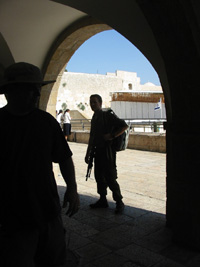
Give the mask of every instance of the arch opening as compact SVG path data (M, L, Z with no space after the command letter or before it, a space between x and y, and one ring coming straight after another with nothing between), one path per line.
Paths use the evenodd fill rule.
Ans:
M39 106L41 109L46 110L53 115L55 115L55 109L57 98L58 89L60 84L61 77L65 69L66 65L72 56L81 45L92 36L99 32L111 29L107 24L103 24L96 20L91 18L87 18L80 21L74 25L64 31L52 49L52 52L47 56L46 62L50 62L48 64L44 64L43 69L44 74L45 72L45 79L57 79L57 81L53 87L47 85L42 91Z
M50 53L47 58L46 62L49 62L49 64L44 64L43 69L44 74L45 72L45 79L57 79L57 80L52 89L51 85L45 87L42 93L40 101L40 108L46 110L55 116L56 112L56 99L58 94L58 90L60 86L62 76L65 70L66 65L67 65L71 58L81 45L91 37L99 33L107 30L111 30L112 28L92 18L87 17L83 19L63 32L53 49L53 53ZM128 87L131 93L133 86L129 82Z
M68 61L67 62L64 60L62 61L62 65L60 66L61 72L59 74L59 80L60 78L59 83L63 86L64 90L66 87L66 83L65 81L63 82L61 78L63 73L64 73L66 64L67 64L73 55L75 51L74 50L70 57L67 58ZM129 83L128 85L127 83L127 87L129 91L132 91L133 85ZM55 101L54 103L55 104L50 107L52 108L54 113L55 113L56 108ZM166 196L163 194L162 196L162 201L164 201L163 199L165 199ZM164 182L165 179L165 175L163 172L163 176L162 178ZM150 192L151 196L156 192ZM48 108L49 102L47 105L48 110L50 110L49 106ZM96 34L97 33L93 33L91 36L91 37ZM167 168L164 165L163 169ZM153 85L149 83L149 86L151 86ZM81 43L77 48L81 46ZM100 31L99 32L103 31L103 29ZM162 191L165 192L165 189ZM140 191L142 192L141 194L145 192ZM89 107L88 107L89 109L91 108ZM165 184L164 187L166 186ZM161 192L160 195L162 194ZM51 103L53 104L53 102ZM145 166L145 163L144 164ZM144 168L145 170L145 167ZM164 211L164 208L163 209Z

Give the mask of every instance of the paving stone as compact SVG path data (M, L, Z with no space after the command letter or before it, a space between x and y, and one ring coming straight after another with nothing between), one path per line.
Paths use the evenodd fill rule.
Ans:
M67 262L66 266L74 267L78 267L80 262L80 257L75 253L70 250L67 250L66 256L67 258Z
M66 243L68 248L72 251L76 250L77 249L85 246L86 245L90 244L92 242L89 238L85 238L77 234L70 231L67 231L66 236Z
M73 158L76 170L76 175L81 204L80 210L77 214L70 218L65 215L67 209L63 209L62 216L66 230L66 239L68 246L69 263L68 266L73 267L150 267L200 267L200 253L194 252L177 246L172 243L171 234L171 230L165 227L166 221L165 215L166 205L166 156L165 154L128 149L122 153L118 153L117 157L118 175L118 180L124 197L125 209L123 214L117 215L114 213L115 207L115 203L112 198L112 194L109 189L107 197L109 202L109 208L93 210L89 208L89 204L95 202L99 197L96 190L96 185L93 172L89 181L85 181L86 166L84 159L87 145L83 144L78 144L69 142L70 146L73 152ZM54 163L54 170L59 192L61 199L61 204L66 189L66 185L60 173L58 166Z
M125 264L127 263L127 259L118 255L114 253L111 253L104 256L97 260L91 262L84 267L108 267L112 266L119 267L126 266Z
M117 250L116 253L122 256L127 258L136 264L142 265L142 266L146 267L150 267L161 261L163 257L162 256L158 254L148 250L142 247L138 246L134 244L130 244L132 245L127 246L122 249Z
M160 254L164 255L165 257L173 260L179 263L187 266L188 261L189 262L198 255L200 255L196 252L191 250L176 246L177 245L172 244L171 245L162 251L161 252Z
M186 265L188 266L186 267L199 267L200 265L200 255L199 254L197 255L190 260L188 261Z
M103 218L99 216L92 216L88 219L82 220L82 223L86 224L94 228L95 229L99 230L97 231L102 231L115 227L117 224L112 221L109 220L105 218Z
M153 267L183 267L186 265L183 265L172 260L166 258L162 260Z
M136 244L146 248L152 251L156 252L160 252L170 246L171 242L171 232L170 230L166 228L163 228L155 232L150 233L149 235L145 235L145 236L139 239L136 239L135 242Z
M64 227L69 231L74 232L82 236L83 237L88 237L94 235L98 233L98 231L92 227L89 226L85 224L79 222L72 218L68 218L65 216L66 217L63 221L64 223Z
M126 262L122 265L120 266L123 267L144 267L142 265L136 264L132 262L128 261Z
M97 259L99 259L108 254L111 252L109 249L94 242L92 243L87 245L83 247L76 250L76 254L78 254L85 263Z

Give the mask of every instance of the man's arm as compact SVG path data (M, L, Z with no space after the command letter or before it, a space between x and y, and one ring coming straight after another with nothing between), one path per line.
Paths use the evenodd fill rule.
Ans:
M104 140L107 140L105 141L110 140L111 140L119 136L124 133L124 132L128 127L128 125L126 125L124 126L119 128L119 129L112 133L108 133L104 135Z
M88 145L85 157L85 163L88 164L89 162L91 152L93 147L91 146L93 145L88 144Z
M63 205L63 207L66 207L67 206L67 202L69 202L69 207L66 214L70 216L70 217L78 211L80 204L79 197L77 191L77 186L75 176L75 171L73 162L71 157L70 157L59 163L60 168L62 176L65 181L67 185L67 189L65 193Z

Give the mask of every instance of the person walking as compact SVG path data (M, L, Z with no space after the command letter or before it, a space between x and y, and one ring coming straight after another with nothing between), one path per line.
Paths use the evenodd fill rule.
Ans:
M63 115L63 111L61 108L58 113L56 118L61 127L62 130L63 127L63 118L62 120Z
M66 254L65 233L61 217L61 206L54 175L52 163L58 163L63 177L67 185L64 206L68 204L67 215L72 216L78 211L80 205L71 150L66 142L61 129L55 118L45 111L40 110L36 107L42 86L56 81L43 81L39 68L31 64L23 62L19 62L8 67L5 71L3 81L0 85L0 94L4 94L8 102L6 106L0 109L0 122L1 126L0 137L1 146L0 163L1 176L0 177L0 266L8 267L59 266L65 266L66 260Z
M118 117L109 112L102 111L102 100L101 95L95 94L90 96L90 104L91 108L94 113L91 122L91 128L89 142L88 147L86 152L85 161L88 165L91 155L94 154L94 169L95 179L97 183L97 191L101 198L96 202L90 205L91 208L107 208L108 204L106 196L107 194L107 187L109 187L112 192L113 198L116 202L116 206L115 213L121 213L124 209L124 204L122 200L122 196L121 192L120 187L117 181L116 151L112 145L113 139L122 134L128 127L124 120L119 119Z
M66 141L68 138L70 134L71 136L71 122L70 109L66 109L66 110L63 115L63 131Z

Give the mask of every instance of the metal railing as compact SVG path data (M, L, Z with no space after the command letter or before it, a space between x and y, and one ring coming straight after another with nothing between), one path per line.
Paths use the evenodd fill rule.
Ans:
M71 125L72 131L79 131L77 130L86 131L90 131L91 124L91 120L85 119L72 119L71 121Z
M167 121L164 119L136 119L131 118L127 119L123 119L125 120L127 124L131 126L131 132L156 132L165 133L164 124ZM72 119L71 121L72 131L90 131L91 124L91 120L89 119Z
M165 133L164 124L166 121L166 119L157 119L153 118L155 119L125 119L126 123L131 126L132 132L158 132Z

